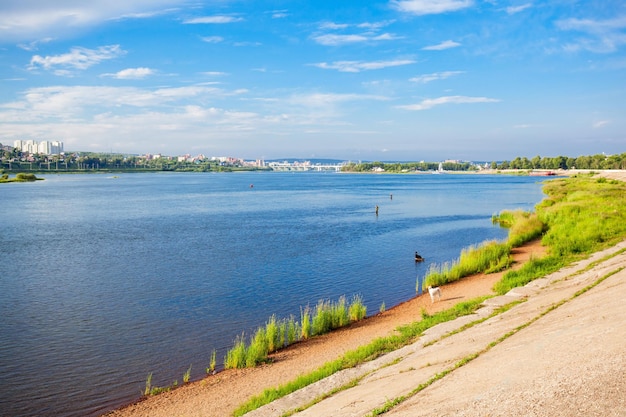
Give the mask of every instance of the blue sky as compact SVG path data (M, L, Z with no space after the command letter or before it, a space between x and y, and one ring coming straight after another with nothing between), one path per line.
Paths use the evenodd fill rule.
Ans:
M69 151L181 154L269 159L286 157L379 160L499 160L520 157L626 153L626 2L619 0L588 1L422 0L249 1L123 0L3 0L0 4L0 143L12 144L15 139L62 140Z

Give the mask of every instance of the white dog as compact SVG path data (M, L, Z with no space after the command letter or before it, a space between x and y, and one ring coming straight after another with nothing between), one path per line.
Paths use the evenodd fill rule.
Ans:
M441 291L440 287L435 287L429 286L428 289L429 294L431 299L431 303L434 303L435 301L435 297L437 297L437 300L440 301L441 297Z

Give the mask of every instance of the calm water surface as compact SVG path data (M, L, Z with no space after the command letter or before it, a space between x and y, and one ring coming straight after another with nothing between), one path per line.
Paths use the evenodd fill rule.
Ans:
M29 184L3 184L0 189L0 416L95 416L139 398L151 371L154 385L170 385L192 365L192 378L201 378L215 348L219 364L238 334L252 332L273 314L281 318L300 314L300 308L321 300L361 294L370 314L376 313L383 301L388 308L415 296L416 278L422 279L430 264L456 259L462 248L490 239L506 238L506 231L490 224L491 215L505 209L532 209L543 197L537 178L476 175L349 175L330 173L256 173L200 174L162 174L78 175L44 176L47 180ZM416 265L412 257L417 250L427 261Z

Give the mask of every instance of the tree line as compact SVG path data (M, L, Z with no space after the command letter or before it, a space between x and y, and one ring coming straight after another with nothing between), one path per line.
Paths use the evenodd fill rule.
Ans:
M626 169L626 153L607 156L603 154L589 156L569 157L564 156L550 157L535 156L531 158L525 157L517 157L512 160L478 164L470 162L445 162L441 163L443 170L450 171L476 171L487 167L497 170L511 169L528 170L536 169L540 170L577 169L595 170L618 169ZM381 169L387 172L399 172L434 171L439 169L439 162L384 162L377 161L373 162L348 163L341 170L345 172L370 172Z
M550 170L555 169L562 169L566 170L571 169L595 169L599 170L610 169L626 169L626 153L609 155L599 154L590 156L568 157L564 156L550 157L546 157L536 156L530 159L526 157L517 157L511 161L491 162L491 169L546 169Z
M212 160L180 161L176 158L161 157L152 159L140 156L131 156L119 154L81 152L62 155L25 154L14 148L10 151L3 151L0 158L0 172L4 170L9 172L24 171L39 172L48 171L183 171L202 172L248 170L252 168L234 165Z

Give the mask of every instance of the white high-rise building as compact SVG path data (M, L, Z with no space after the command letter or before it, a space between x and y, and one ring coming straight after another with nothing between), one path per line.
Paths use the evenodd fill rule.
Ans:
M27 152L33 154L37 153L42 154L49 155L60 154L64 152L63 142L57 141L48 141L36 142L32 140L15 140L13 146L23 152Z

